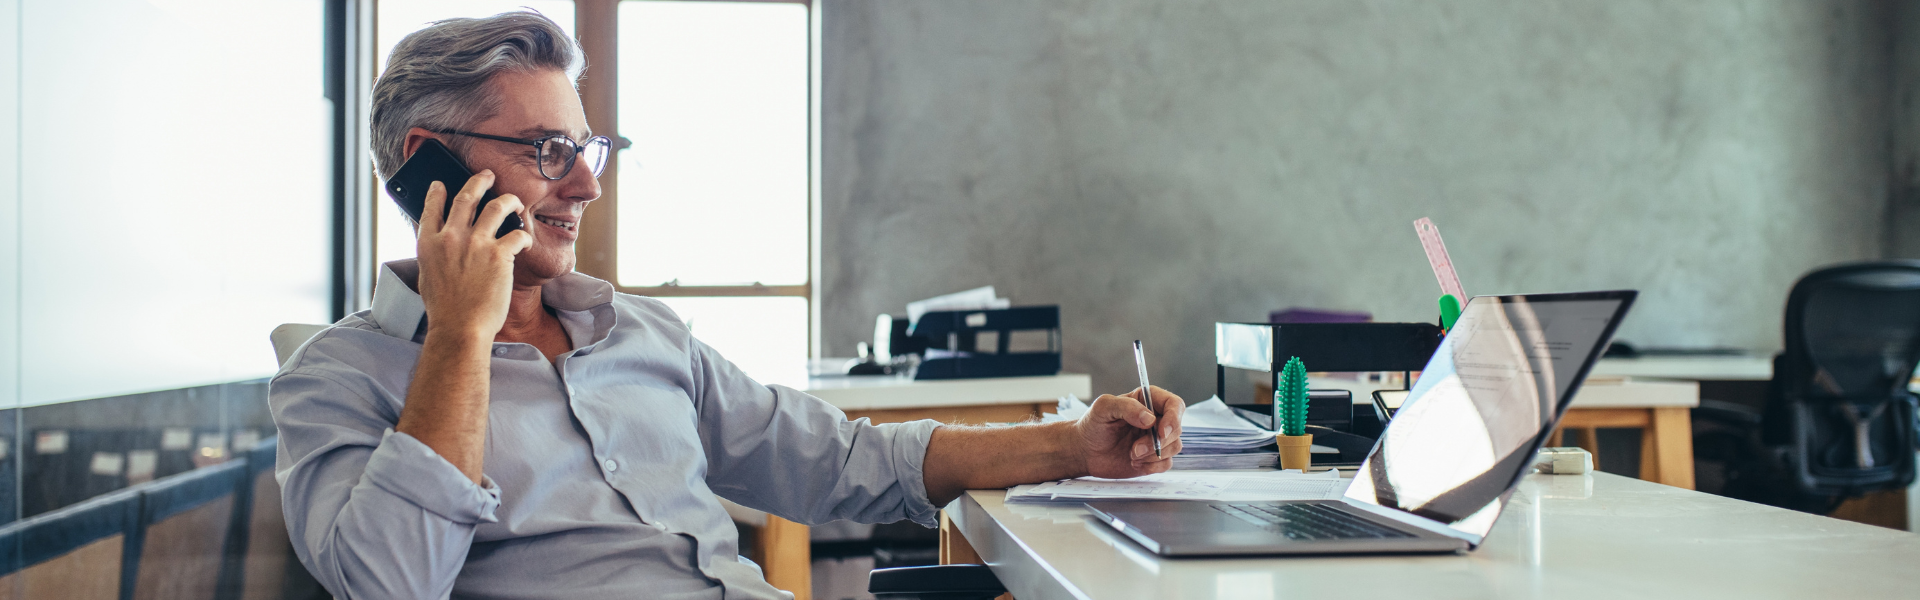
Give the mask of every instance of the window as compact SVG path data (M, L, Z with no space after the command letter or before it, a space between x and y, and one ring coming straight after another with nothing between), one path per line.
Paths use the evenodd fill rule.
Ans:
M632 0L618 3L617 116L620 132L634 144L619 155L614 269L619 285L633 292L660 297L692 325L694 333L758 379L783 379L807 357L810 304L809 14L807 5L789 3Z
M379 69L397 40L439 18L489 15L526 6L551 17L583 41L589 68L580 84L587 115L597 134L622 137L632 145L616 154L602 178L603 196L589 207L577 246L580 272L613 282L623 292L660 298L690 324L696 336L761 381L785 381L804 374L817 310L813 303L813 67L811 6L804 2L644 0L380 0L376 19ZM413 256L413 235L403 216L383 195L377 225L376 255L381 262Z

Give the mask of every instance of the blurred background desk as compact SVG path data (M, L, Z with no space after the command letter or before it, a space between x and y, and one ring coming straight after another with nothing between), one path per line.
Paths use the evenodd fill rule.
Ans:
M1090 375L1062 373L1054 376L915 381L903 375L879 376L809 376L802 380L780 381L824 400L845 412L849 419L867 418L876 423L894 423L925 419L954 424L972 424L1018 422L1038 418L1040 414L1054 412L1059 397L1069 394L1090 400L1091 380ZM796 600L809 600L812 589L809 527L774 516L729 505L736 520L759 527L753 548L770 584L795 594Z
M1772 376L1772 353L1749 352L1730 355L1651 355L1632 358L1602 358L1594 368L1591 377L1624 377L1674 379L1696 381L1769 381Z
M1699 383L1693 381L1643 380L1612 376L1590 376L1577 393L1547 445L1556 446L1568 444L1565 433L1572 430L1580 435L1571 443L1587 450L1599 460L1599 438L1597 430L1601 428L1628 428L1640 430L1639 479L1691 490L1695 488L1691 417L1690 412L1700 401Z
M1090 518L1078 507L1003 504L1004 490L970 491L946 508L957 530L1018 600L1083 599L1396 598L1615 598L1629 596L1664 598L1821 597L1869 598L1920 597L1908 572L1920 557L1920 536L1663 486L1605 473L1578 476L1528 475L1481 548L1466 555L1379 557L1164 559L1149 553Z

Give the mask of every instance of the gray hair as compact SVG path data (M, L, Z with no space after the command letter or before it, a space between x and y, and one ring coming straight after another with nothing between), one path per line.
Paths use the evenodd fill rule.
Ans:
M383 179L392 176L405 161L404 145L407 132L414 126L431 130L465 128L492 117L500 105L499 97L487 87L494 75L509 71L561 70L576 82L585 65L579 45L551 20L535 11L516 11L483 18L445 19L406 36L394 47L385 70L372 89L371 148L376 168ZM456 153L463 153L471 141L459 136L448 143Z

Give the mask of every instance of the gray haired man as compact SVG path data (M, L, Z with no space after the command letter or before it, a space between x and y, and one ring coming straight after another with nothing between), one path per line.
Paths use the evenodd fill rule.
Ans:
M1131 477L1168 469L1147 443L1148 427L1176 441L1183 402L1161 389L1151 391L1159 419L1132 394L1100 397L1084 419L1073 422L965 429L928 421L874 426L793 389L756 383L699 340L661 302L615 292L610 284L574 272L574 240L584 207L602 193L595 178L607 152L605 139L591 137L573 82L582 69L579 49L556 25L535 13L443 21L398 44L373 94L373 151L380 173L389 176L428 139L441 140L476 171L443 219L444 190L436 185L418 228L418 259L385 265L370 309L345 318L299 349L270 383L271 407L281 438L277 467L291 537L301 562L339 598L780 598L753 563L739 556L738 538L718 496L807 524L842 519L933 524L937 509L964 491L1084 475ZM510 212L522 215L526 228L497 239L492 235ZM503 193L472 221L479 194L490 188Z

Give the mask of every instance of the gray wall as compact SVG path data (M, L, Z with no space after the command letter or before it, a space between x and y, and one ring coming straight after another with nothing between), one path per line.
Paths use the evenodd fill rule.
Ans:
M1784 293L1796 276L1822 263L1877 257L1887 250L1891 152L1892 6L1878 3L1786 1L1377 2L1093 0L829 0L824 4L823 311L828 354L848 355L878 312L900 313L909 300L991 283L1018 304L1059 303L1066 321L1067 370L1092 373L1099 392L1131 388L1130 339L1147 340L1159 383L1195 401L1212 392L1212 321L1263 320L1270 309L1303 306L1367 310L1383 320L1433 320L1437 288L1409 223L1430 215L1444 232L1469 294L1634 288L1644 295L1619 337L1646 345L1778 347Z
M1891 42L1891 91L1892 95L1891 140L1892 163L1885 226L1885 256L1900 258L1920 258L1920 114L1915 111L1920 108L1920 4L1908 1L1893 4L1890 21L1893 34Z

